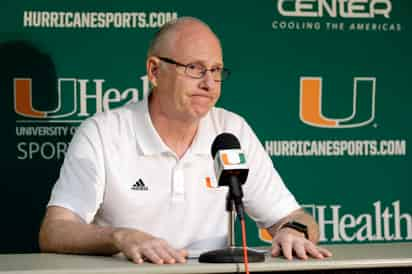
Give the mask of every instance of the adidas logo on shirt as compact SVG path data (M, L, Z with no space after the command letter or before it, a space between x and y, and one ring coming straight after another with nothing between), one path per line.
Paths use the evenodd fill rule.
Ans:
M142 179L139 179L136 183L132 185L131 189L133 190L144 191L148 191L148 188L144 183Z

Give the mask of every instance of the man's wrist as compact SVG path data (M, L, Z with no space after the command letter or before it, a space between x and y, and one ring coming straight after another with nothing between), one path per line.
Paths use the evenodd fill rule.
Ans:
M281 226L279 230L281 230L287 228L292 229L303 234L306 239L309 239L308 226L300 222L292 220L285 223Z

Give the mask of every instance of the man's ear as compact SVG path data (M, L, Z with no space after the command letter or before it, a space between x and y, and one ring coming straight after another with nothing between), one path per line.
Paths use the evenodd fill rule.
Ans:
M149 81L152 86L152 87L156 87L158 83L158 76L159 72L160 60L157 58L153 56L152 56L148 58L146 64L147 73Z

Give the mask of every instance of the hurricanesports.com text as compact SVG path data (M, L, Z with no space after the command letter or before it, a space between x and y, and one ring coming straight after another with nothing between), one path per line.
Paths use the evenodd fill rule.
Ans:
M268 140L264 142L265 149L270 156L406 156L406 140Z
M148 28L159 28L169 21L176 19L178 18L177 12L104 12L92 11L88 12L82 11L24 11L22 16L23 26L26 28L58 28L87 29L118 28L125 29Z

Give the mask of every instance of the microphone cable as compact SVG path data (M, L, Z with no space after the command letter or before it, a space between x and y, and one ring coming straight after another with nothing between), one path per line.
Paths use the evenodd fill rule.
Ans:
M247 245L246 240L246 229L244 217L240 219L241 224L242 236L242 242L244 259L245 273L248 274L249 274L248 259Z

